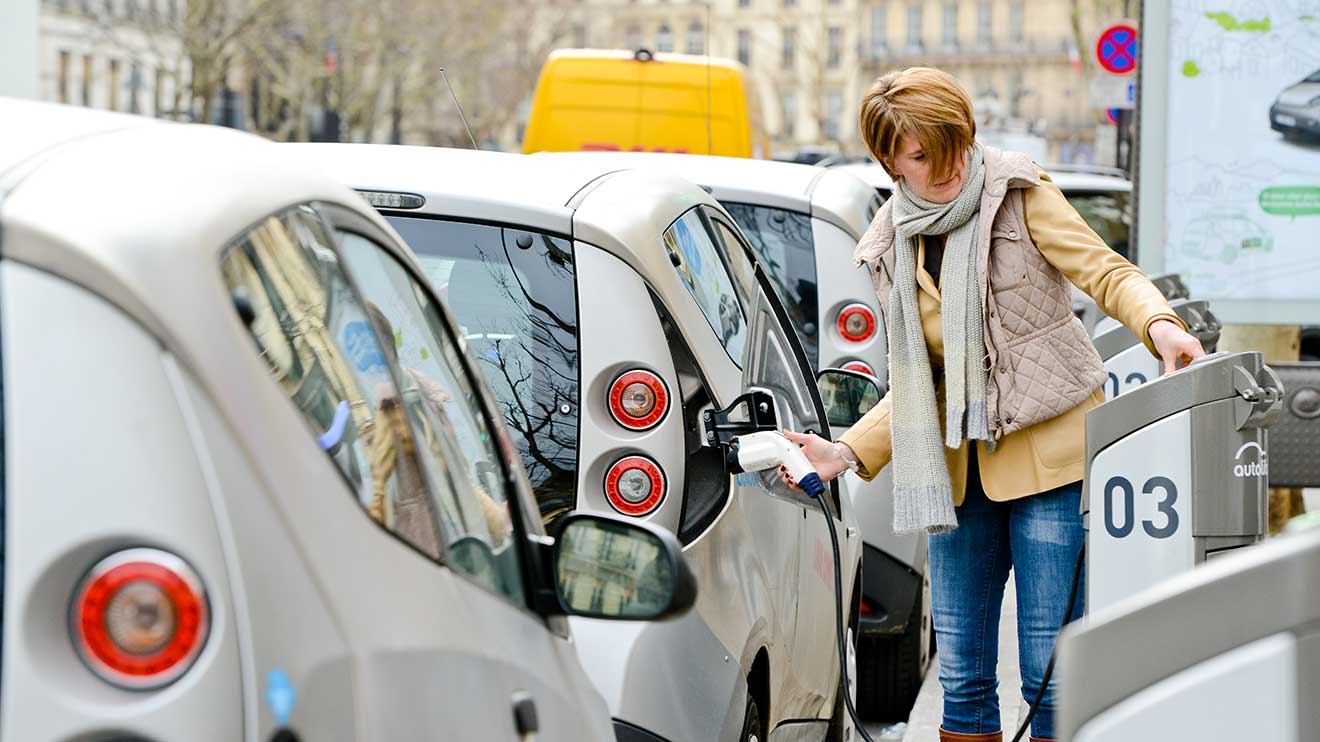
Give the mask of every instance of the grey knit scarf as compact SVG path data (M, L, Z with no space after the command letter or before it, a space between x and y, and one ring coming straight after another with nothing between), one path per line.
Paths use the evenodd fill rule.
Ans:
M977 220L984 183L983 153L977 144L969 152L963 187L957 198L944 205L921 199L901 178L896 184L892 217L895 230L896 261L888 327L891 422L894 468L894 531L942 533L957 527L951 480L942 447L959 448L964 440L964 419L967 440L992 440L987 422L985 352L976 248ZM941 275L946 413L942 442L933 376L922 327L917 296L916 235L946 235Z

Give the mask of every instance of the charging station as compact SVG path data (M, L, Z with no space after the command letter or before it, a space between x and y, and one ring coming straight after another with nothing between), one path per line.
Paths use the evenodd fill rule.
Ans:
M1279 415L1283 391L1279 380L1257 352L1210 354L1185 368L1135 388L1089 412L1087 418L1087 452L1083 509L1087 538L1087 612L1098 610L1218 555L1258 542L1266 535L1268 486L1267 429Z
M1149 352L1140 338L1125 326L1109 317L1097 323L1093 342L1108 372L1108 379L1105 389L1107 398L1111 400L1159 377L1163 371L1163 363ZM1176 299L1170 302L1171 307L1187 325L1190 333L1199 340L1207 353L1215 353L1222 326L1203 300Z

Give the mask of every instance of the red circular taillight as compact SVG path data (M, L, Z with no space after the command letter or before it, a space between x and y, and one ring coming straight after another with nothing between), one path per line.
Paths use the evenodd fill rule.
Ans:
M666 484L664 474L658 465L647 457L635 455L623 458L612 465L605 476L605 491L610 505L625 515L642 516L654 511L664 499Z
M860 303L853 303L841 308L837 318L837 328L841 336L847 341L859 343L870 339L875 334L876 326L876 317L870 308Z
M874 377L876 375L874 369L868 364L862 361L855 360L844 364L842 367L845 370L867 374Z
M189 668L202 649L209 631L209 611L205 591L197 574L180 558L157 549L139 548L122 551L102 560L89 572L75 594L72 610L73 631L76 647L84 662L102 679L130 689L153 689L174 681Z
M636 431L648 430L658 424L666 414L669 404L668 390L661 378L652 372L641 370L633 370L620 375L612 384L609 391L609 408L614 419L625 428Z

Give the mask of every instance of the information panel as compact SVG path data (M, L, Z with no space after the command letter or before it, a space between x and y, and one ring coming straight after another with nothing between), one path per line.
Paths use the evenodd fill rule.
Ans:
M1320 324L1320 4L1311 0L1174 0L1144 3L1139 120L1139 261L1147 273L1180 272L1195 298L1211 300L1215 314L1231 323Z

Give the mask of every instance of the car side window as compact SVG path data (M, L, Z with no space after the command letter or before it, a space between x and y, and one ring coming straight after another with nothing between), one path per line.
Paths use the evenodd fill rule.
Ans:
M402 393L398 399L413 429L418 456L427 475L451 567L467 574L485 587L517 599L523 594L508 495L516 491L506 479L491 422L484 414L477 388L468 376L462 358L463 350L457 345L431 295L396 258L370 239L352 232L339 233L345 261L362 296L387 356L395 367Z
M239 311L272 375L303 416L316 443L336 465L358 501L370 517L429 558L439 561L443 551L438 518L415 454L416 445L399 405L400 395L371 318L354 293L318 213L307 207L296 207L280 215L269 217L247 232L223 255L222 274Z
M731 358L740 366L747 340L747 320L732 279L726 266L699 210L694 208L685 213L666 230L663 237L666 249L682 280L697 303Z

